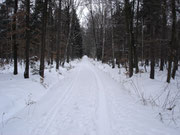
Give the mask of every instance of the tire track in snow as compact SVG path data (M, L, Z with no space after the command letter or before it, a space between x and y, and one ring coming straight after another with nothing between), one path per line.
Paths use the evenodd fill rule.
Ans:
M88 64L90 64L92 68L89 68L92 72L94 75L94 77L96 81L95 81L97 85L98 91L97 90L98 94L98 102L96 110L97 120L96 122L97 126L97 135L112 135L110 123L107 107L107 102L106 98L105 89L102 82L97 74L96 70L95 72L96 67L95 67L90 63Z
M95 102L97 97L97 93L95 91L94 86L98 87L97 86L95 82L94 75L91 71L90 71L88 66L83 64L81 68L83 69L80 74L76 84L74 88L76 91L72 96L72 100L70 101L68 106L65 106L65 108L63 108L62 112L60 110L60 113L64 112L64 116L58 118L57 117L58 121L57 123L54 123L54 125L59 125L60 127L59 131L55 133L58 135L99 135L96 133L95 114L95 107L97 102ZM71 131L68 129L71 128ZM87 77L88 75L88 79L86 79ZM93 81L88 81L91 80ZM73 108L75 107L76 109Z
M79 75L79 73L81 69L79 69L77 73L77 75L74 80L71 81L69 87L66 89L61 98L59 98L59 99L53 106L52 108L51 106L50 112L49 110L45 118L41 119L39 123L38 122L38 127L34 129L31 133L31 135L44 135L48 129L51 124L55 119L58 111L64 103L68 101L68 100L71 96L70 95L72 94L72 90L73 86L77 80L77 79ZM60 95L61 95L61 93L57 93Z
M95 67L89 62L88 61L85 65L79 66L78 74L77 74L75 78L70 84L70 85L65 91L62 97L56 103L51 109L43 120L40 121L38 128L35 128L35 131L30 134L33 135L45 135L49 129L50 129L52 124L56 124L52 122L54 122L56 118L59 119L57 115L62 107L62 105L67 104L71 98L75 98L77 96L71 93L73 92L74 87L77 88L82 84L81 81L79 74L80 74L80 69L84 69L92 75L93 83L95 87L94 86L94 91L96 96L95 101L93 106L94 110L91 114L86 114L88 115L84 117L91 118L92 120L91 122L88 120L91 124L92 121L92 124L95 129L87 133L87 134L100 135L112 135L109 117L107 107L107 103L105 90L102 82L98 76L98 73ZM67 113L69 112L68 110L73 109L68 107ZM79 99L76 100L79 101Z

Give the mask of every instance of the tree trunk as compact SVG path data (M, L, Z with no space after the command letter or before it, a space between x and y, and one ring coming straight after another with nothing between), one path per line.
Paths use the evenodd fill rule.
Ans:
M154 46L152 42L150 50L151 52L151 64L150 77L152 79L154 79L155 73L155 59L154 54L155 56L154 51Z
M129 77L132 77L133 75L133 55L134 39L134 35L133 26L133 22L134 12L130 3L129 4L129 0L125 0L125 4L126 20L126 26L128 38L128 40L131 42L127 44L129 44L129 50L128 54L129 64Z
M105 8L106 4L105 2L105 7L103 2L103 11L104 15L103 13L102 18L103 27L102 25L103 30L102 37L102 58L101 56L102 62L104 62L104 56L105 48L106 34L106 6Z
M57 41L57 45L56 58L57 56L56 61L56 69L59 69L59 64L60 56L59 51L60 53L60 44L61 40L60 42L61 38L61 2L62 4L61 0L59 0L59 6L58 19L58 28Z
M170 83L171 77L171 72L173 57L174 47L176 43L176 11L175 0L171 0L172 12L172 31L171 36L170 49L169 56L168 67L167 82Z
M113 17L113 6L111 1L111 27L112 41L112 68L115 68L115 64L114 59L115 59L114 52L114 25L113 27L114 24L113 19L112 15Z
M92 0L90 0L90 13L92 21L92 25L93 29L92 27L93 31L93 33L95 48L96 48L95 55L97 59L98 57L98 49L97 44L96 33L95 26L95 22L93 14L93 7Z
M70 61L70 46L71 42L69 41L68 40L67 49L67 61L65 62L69 63ZM71 40L70 37L69 40Z
M175 79L176 72L178 69L178 50L177 48L176 55L174 57L174 63L172 73L172 78Z
M151 63L150 67L151 65L150 74L150 78L153 79L155 78L155 55L154 57L155 53L155 49L154 51L155 48L153 40L154 40L154 33L155 29L153 25L152 27L152 24L149 25L151 25L150 29L151 33L150 32L151 36L150 43L151 41L150 48L150 55Z
M18 73L17 57L18 53L17 55L18 48L17 48L16 33L16 15L18 8L18 0L13 1L15 2L14 5L15 3L14 7L14 11L13 24L12 29L13 27L13 37L12 35L13 43L13 51L14 65L14 75L17 75Z
M47 15L47 6L48 0L44 0L46 1L43 3L43 11L42 26L42 30L41 45L41 53L40 64L40 68L39 73L42 78L44 78L44 65L45 67L44 63L45 53L46 39L46 29Z
M135 73L137 74L139 72L138 61L137 48L137 47L138 41L137 43L138 39L139 31L138 30L138 26L139 22L138 24L139 20L139 8L140 0L137 0L137 12L136 25L136 45L134 45L134 62L136 70Z
M162 39L165 40L166 38L166 31L167 19L166 15L167 17L166 13L167 3L166 5L166 0L163 0L163 6L162 10L163 14L162 12L163 16L163 26L162 30L163 28L162 33ZM163 71L164 67L164 54L165 56L164 52L165 48L164 50L164 41L163 44L161 46L161 56L160 67L160 71Z
M137 45L134 45L134 49L133 47L134 53L134 58L135 70L136 68L135 72L136 74L139 73L138 59L137 50Z
M68 64L69 62L69 57L70 53L69 55L70 51L70 45L71 35L72 21L72 13L70 13L70 9L68 9L68 14L67 12L68 16L67 14L68 18L68 33L67 37L68 35L67 39L65 51L63 65L62 63L63 67L66 60ZM66 59L67 57L67 61Z
M24 74L24 78L29 78L29 53L30 39L30 35L29 37L30 33L29 22L30 8L30 0L26 0L26 46L25 50L26 54L25 53L26 57L26 65Z

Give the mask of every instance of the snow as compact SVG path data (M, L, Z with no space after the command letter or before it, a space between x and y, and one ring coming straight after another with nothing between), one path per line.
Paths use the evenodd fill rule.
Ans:
M24 66L19 64L18 66L19 68L19 73L16 77L12 74L13 70L13 66L11 65L7 65L2 69L0 69L0 87L1 85L0 92L0 103L2 103L0 106L0 113L2 116L4 121L12 118L15 113L16 113L23 108L28 106L30 104L34 103L47 93L47 92L53 85L57 83L62 79L64 78L64 74L66 74L68 68L72 67L72 65L78 62L76 61L71 65L65 65L65 68L60 68L61 73L60 71L59 73L55 71L56 70L49 67L45 70L45 79L42 81L39 75L30 75L30 79L25 79L23 78Z
M45 79L42 81L38 75L31 75L29 79L23 79L23 65L20 69L19 75L15 76L12 75L12 66L8 65L4 70L0 70L0 112L2 118L0 126L0 133L3 135L178 135L180 131L178 117L178 107L179 100L172 101L173 97L178 94L173 94L178 92L177 85L176 86L178 79L168 86L167 90L157 100L152 100L163 91L163 86L167 86L164 80L164 72L160 72L156 80L152 80L148 79L148 73L139 74L130 79L124 74L125 70L121 67L120 71L118 68L112 69L109 65L98 62L88 58L87 56L84 56L82 60L77 60L65 65L65 67L57 71L52 67L48 67L45 71ZM168 120L164 120L173 116L167 110L163 109L164 101L167 97L168 89L173 89L174 91L169 94L166 106L167 108L171 104L177 106L173 109L174 113L173 117L176 118L176 124L168 124ZM152 105L151 101L153 101L157 105ZM151 95L151 100L149 98Z
M124 68L120 68L120 69L116 66L113 70L110 65L95 61L91 60L91 63L104 72L110 77L117 82L120 83L124 90L128 92L131 97L134 98L135 102L141 103L141 104L150 106L155 112L156 110L157 118L161 119L162 122L168 126L174 127L175 128L179 128L180 126L180 76L180 72L178 69L176 77L177 76L175 80L171 80L170 84L166 83L167 71L159 71L159 67L156 68L155 78L154 80L150 79L149 78L150 67L147 67L148 72L145 72L143 67L140 66L140 71L143 73L136 74L131 78L129 78L127 74L126 76L126 71ZM173 108L173 110L171 111L167 109L169 108Z

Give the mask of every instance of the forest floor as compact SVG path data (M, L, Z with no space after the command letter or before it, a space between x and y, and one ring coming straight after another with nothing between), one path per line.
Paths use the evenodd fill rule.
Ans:
M110 69L109 65L100 63L86 57L83 57L83 59L72 63L69 67L61 68L59 73L52 69L53 70L46 69L45 75L45 79L40 81L40 78L36 75L31 75L31 79L24 80L22 72L18 76L14 76L6 71L0 73L0 111L1 115L0 134L3 135L179 135L180 131L179 125L178 114L179 109L174 110L180 106L177 106L179 96L176 92L174 101L168 100L173 98L173 95L167 90L166 94L160 94L165 96L158 96L158 103L155 98L151 98L142 90L141 83L144 82L144 87L149 93L159 88L161 83L163 86L167 83L156 80L151 82L150 79L145 79L147 75L137 75L130 80L119 69ZM172 110L163 110L163 106L165 108L172 107ZM172 119L170 123L167 118ZM172 88L175 87L172 81ZM136 83L139 78L139 84ZM161 99L167 99L165 102ZM161 105L160 101L163 101L162 106ZM177 107L173 107L175 104Z

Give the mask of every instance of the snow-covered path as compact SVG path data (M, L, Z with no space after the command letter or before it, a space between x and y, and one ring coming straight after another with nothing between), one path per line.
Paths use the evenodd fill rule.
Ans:
M19 112L11 119L2 124L4 125L0 129L2 135L175 135L179 133L177 129L167 127L157 119L151 108L141 105L133 101L133 98L129 96L127 92L123 88L123 87L103 72L94 66L87 58L83 58L81 62L73 69L70 72L65 78L55 85L36 103L25 108Z

